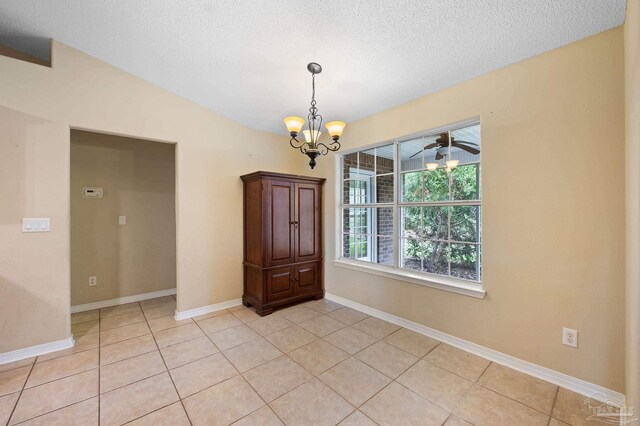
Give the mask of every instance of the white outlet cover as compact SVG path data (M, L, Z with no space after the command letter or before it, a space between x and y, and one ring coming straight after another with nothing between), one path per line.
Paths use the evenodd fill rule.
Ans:
M97 284L97 277L95 276L90 276L89 279L89 286L96 286Z
M562 343L565 345L577 348L578 344L578 334L577 330L567 328L563 328L563 332Z
M118 221L119 225L125 225L126 223L126 216L119 216L119 217Z

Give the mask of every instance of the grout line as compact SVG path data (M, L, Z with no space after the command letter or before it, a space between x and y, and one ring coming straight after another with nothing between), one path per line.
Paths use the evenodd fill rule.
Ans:
M36 356L32 364L28 374L21 388L19 395L13 408L7 420L7 424L9 424L12 418L19 403L23 393L26 385L35 366L38 357Z
M94 398L99 398L99 395L94 395L89 397L67 405L62 406L52 411L40 414L34 417L27 419L15 424L16 425L25 424L26 422L30 422L34 420L45 416L70 407L87 401Z
M194 425L190 418L185 406L184 405L183 400L179 392L175 383L161 351L154 334L151 332L152 337L155 344L158 352L162 360L166 370L166 372L170 379L174 387L177 396L190 424L190 425ZM143 310L143 315L147 324L150 329L146 315ZM150 414L146 413L145 415Z
M556 392L554 397L550 413L549 417L548 424L550 424L553 413L557 400L559 392L560 387L558 385L556 391Z

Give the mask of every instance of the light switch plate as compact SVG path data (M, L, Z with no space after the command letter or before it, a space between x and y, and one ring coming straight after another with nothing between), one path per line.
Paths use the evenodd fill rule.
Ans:
M22 218L22 232L27 233L46 232L50 232L50 218Z

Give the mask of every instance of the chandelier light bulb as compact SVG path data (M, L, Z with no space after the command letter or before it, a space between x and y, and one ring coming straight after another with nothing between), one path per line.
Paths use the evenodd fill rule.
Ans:
M428 171L433 171L437 169L438 167L438 163L427 163L426 166Z
M345 125L345 123L341 121L333 121L326 124L326 126L327 130L334 140L336 140L342 135Z
M302 118L294 116L284 118L284 122L290 134L293 135L297 136L301 130L305 122L306 121Z
M311 130L304 130L303 133L305 140L308 143L312 143L310 142L315 141L317 142L322 132L321 132L317 130L313 130L313 134Z
M459 162L459 160L449 160L445 162L445 163L447 167L448 171L450 171L454 169L458 166Z

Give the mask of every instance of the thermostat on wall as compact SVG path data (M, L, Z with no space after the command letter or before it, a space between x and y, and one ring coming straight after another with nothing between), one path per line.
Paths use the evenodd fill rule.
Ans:
M103 196L103 189L100 187L83 187L82 191L84 199L85 198L102 198Z

